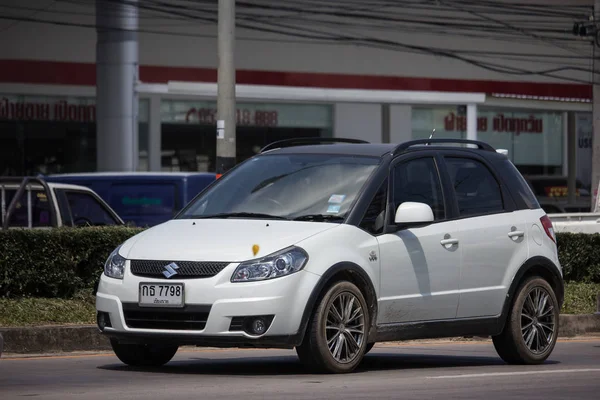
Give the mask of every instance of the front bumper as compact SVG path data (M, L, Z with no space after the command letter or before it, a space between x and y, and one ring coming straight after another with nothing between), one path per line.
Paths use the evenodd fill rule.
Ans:
M270 347L291 348L299 344L303 335L301 327L306 305L319 280L320 276L303 270L288 276L260 282L230 283L230 277L238 264L231 264L214 277L195 279L152 279L132 275L127 264L123 281L101 276L96 296L96 309L105 320L98 324L103 334L123 342L149 342L156 341L190 345L222 347ZM179 309L138 307L139 282L184 282L185 308ZM240 326L240 321L254 316L265 316L270 323L265 333L259 336L247 333ZM133 327L135 319L141 315L148 321L162 321L158 326Z

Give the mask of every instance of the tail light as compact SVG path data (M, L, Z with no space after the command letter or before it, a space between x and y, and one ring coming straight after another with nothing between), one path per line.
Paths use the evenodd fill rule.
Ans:
M556 243L556 238L552 223L548 216L544 214L544 216L540 218L540 220L542 224L547 235Z

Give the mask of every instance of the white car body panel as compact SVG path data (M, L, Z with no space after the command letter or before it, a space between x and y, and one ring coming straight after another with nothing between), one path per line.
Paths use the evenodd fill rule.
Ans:
M336 224L297 221L267 220L233 218L231 219L187 219L171 220L151 228L135 239L135 246L131 243L122 247L120 253L124 258L135 259L175 261L182 260L239 262L263 257L283 249L320 232L333 228ZM252 249L255 244L259 246L259 251L255 256Z
M441 240L457 238L458 225L457 221L445 221L422 227L402 230L394 234L387 234L379 237L382 267L380 280L381 284L380 310L378 314L378 323L382 324L445 319L455 319L459 298L459 284L462 248L460 243L443 245Z
M509 213L504 213L468 218L461 222L458 234L460 238L463 255L460 284L460 297L457 318L496 316L500 314L511 282L508 277L518 269L528 258L528 232L531 213L528 209ZM523 233L523 235L510 237L511 230L514 234Z

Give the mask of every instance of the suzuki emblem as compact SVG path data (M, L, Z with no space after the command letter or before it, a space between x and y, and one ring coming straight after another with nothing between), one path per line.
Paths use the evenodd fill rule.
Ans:
M163 267L165 270L164 272L163 270L163 274L166 278L170 278L173 276L178 274L179 273L175 270L179 269L179 266L175 263L173 262Z

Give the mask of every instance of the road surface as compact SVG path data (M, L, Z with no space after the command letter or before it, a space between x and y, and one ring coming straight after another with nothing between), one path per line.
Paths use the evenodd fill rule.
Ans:
M543 366L512 366L504 364L497 356L491 342L448 342L377 345L355 373L343 375L314 375L306 373L293 351L271 350L219 350L183 348L168 365L156 369L136 369L125 366L111 353L33 357L13 357L7 353L0 361L0 400L31 398L40 399L103 399L163 399L167 400L184 399L284 399L420 399L529 399L600 399L600 339L560 340L552 356Z

